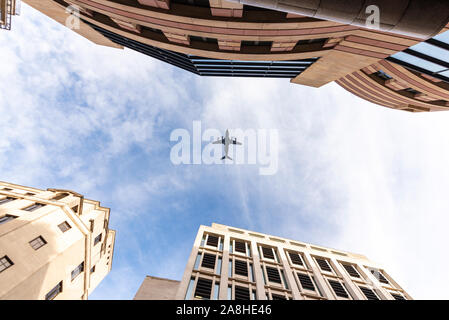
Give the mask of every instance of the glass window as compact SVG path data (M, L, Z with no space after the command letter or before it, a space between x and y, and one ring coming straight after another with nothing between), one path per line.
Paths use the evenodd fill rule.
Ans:
M413 50L421 53L435 58L444 61L449 61L449 51L443 49L433 45L425 42L422 42L410 48Z
M53 300L61 291L62 293L62 281L61 281L45 296L45 300Z
M218 257L217 270L217 274L221 274L222 260L222 258L220 257Z
M425 60L411 55L403 52L399 52L393 55L392 56L392 57L402 61L433 72L437 72L442 71L445 69L444 67L434 63Z
M185 300L190 300L192 296L192 293L194 285L195 280L196 279L192 278L191 279L188 286L187 293L186 292Z
M5 270L13 265L13 262L6 256L2 256L4 257L0 258L0 272L4 271Z
M214 287L214 300L218 300L219 296L219 287L220 289L219 283L216 283Z
M202 254L200 253L198 253L198 254L195 261L194 268L196 271L199 267L199 265L201 258Z
M71 279L72 281L80 274L84 271L84 262L83 262L75 268L71 273Z
M228 296L228 300L232 300L232 287L230 286L228 286L228 291L227 292Z
M445 31L447 32L444 32L438 35L433 37L435 39L439 41L443 42L447 44L449 44L449 31Z
M232 260L229 260L229 264L228 277L232 277L233 273L232 272Z
M29 242L29 243L34 250L37 250L43 246L47 243L43 237L41 236L40 236Z
M250 277L250 281L254 282L255 281L253 271L253 267L252 263L249 264L250 268L249 266Z
M2 217L0 217L0 225L12 220L18 217L16 216L10 215L6 215Z

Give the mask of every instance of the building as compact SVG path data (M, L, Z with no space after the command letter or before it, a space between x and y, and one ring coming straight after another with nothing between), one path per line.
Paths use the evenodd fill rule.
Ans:
M151 277L146 277L134 299L165 299L190 300L204 299L227 300L377 300L408 300L413 298L382 268L362 255L342 251L226 226L214 223L211 227L200 226L181 282ZM173 286L178 286L175 295Z
M58 300L63 299L87 299L89 295L111 270L114 249L115 231L109 229L110 209L100 206L99 201L89 200L74 191L53 189L42 190L4 182L0 182L0 299L34 299Z
M0 29L4 29L9 30L11 29L11 16L14 15L18 15L20 14L20 10L21 0L0 0Z
M368 101L390 108L413 112L441 111L449 108L449 30L449 2L445 0L396 0L392 6L391 1L383 0L371 1L379 7L379 29L370 29L365 25L370 17L366 10L364 0L330 1L290 0L126 0L25 0L26 3L95 43L116 48L129 48L201 76L287 78L293 83L315 87L319 87L334 81L347 90ZM71 14L80 18L78 24L69 23Z

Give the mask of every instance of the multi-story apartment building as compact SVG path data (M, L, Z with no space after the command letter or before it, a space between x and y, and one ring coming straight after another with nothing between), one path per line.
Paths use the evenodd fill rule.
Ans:
M319 87L333 81L354 94L373 103L387 107L412 112L449 110L449 31L449 2L445 0L399 0L395 1L385 0L366 1L362 0L331 1L291 0L184 0L24 0L26 3L95 43L116 48L127 47L201 76L221 76L287 78L293 83L315 87ZM378 8L378 29L367 28L366 22L376 18L371 15L372 4ZM73 23L73 15L79 18L78 23Z
M110 209L100 206L99 201L89 200L74 191L53 189L42 190L4 182L0 182L0 299L44 299L48 300L59 299L87 299L89 295L111 270L114 249L115 231L109 229Z
M20 11L21 0L0 0L0 29L4 29L9 30L11 29L11 16L13 15L17 15L21 12Z
M183 276L180 282L167 282L171 280L147 277L136 295L135 299L181 299L256 300L378 300L404 300L412 299L404 289L380 266L361 255L314 245L213 223L212 227L200 226ZM175 293L173 286L178 287Z

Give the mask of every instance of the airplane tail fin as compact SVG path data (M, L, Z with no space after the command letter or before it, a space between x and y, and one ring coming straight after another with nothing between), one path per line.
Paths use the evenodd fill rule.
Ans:
M227 156L224 156L220 159L222 160L226 159L233 160L231 157Z

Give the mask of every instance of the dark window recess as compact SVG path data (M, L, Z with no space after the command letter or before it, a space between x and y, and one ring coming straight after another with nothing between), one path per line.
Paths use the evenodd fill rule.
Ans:
M304 265L300 255L298 253L290 252L289 251L289 255L293 264L299 265L302 266Z
M405 89L403 90L405 91L413 94L417 94L422 93L412 88L407 88Z
M272 300L287 300L285 296L274 294L272 294Z
M0 217L0 225L12 220L18 217L16 216L10 215L6 215L2 217Z
M218 246L219 238L216 236L210 235L208 236L207 245L211 246L216 247Z
M201 266L207 268L214 269L215 267L216 256L214 255L209 254L205 253L203 256L203 258Z
M15 264L7 257L9 256L2 256L4 257L0 258L0 272L2 272L10 267Z
M27 196L34 196L35 194L36 193L28 192L24 194Z
M246 254L246 246L245 242L235 241L235 251L238 252Z
M65 232L69 230L70 228L71 230L71 228L70 224L66 221L64 221L64 222L58 225L59 229L63 232Z
M309 275L301 273L297 273L300 283L303 289L315 291L315 287Z
M11 197L7 197L5 198L0 200L0 205L5 204L12 201L16 200L16 198Z
M332 270L330 266L327 261L327 260L322 259L318 258L316 258L316 260L321 270L325 271L332 272Z
M71 273L71 279L72 281L80 274L84 271L84 262L83 262L75 268Z
M13 189L5 187L4 189L3 187L3 190L8 191L12 191Z
M380 271L372 270L371 271L371 272L379 281L380 282L385 284L389 284L388 280L386 279Z
M392 77L381 70L380 70L375 73L373 74L385 80L393 79L392 78Z
M45 299L46 300L53 300L58 294L62 292L62 281L58 283L50 292L46 294Z
M75 213L78 213L78 205L75 206L71 208Z
M241 42L241 46L267 46L271 47L272 43L272 41L250 41L242 40Z
M264 258L274 259L275 258L273 253L273 249L271 248L266 247L262 247L262 250Z
M239 286L235 286L235 300L250 300L250 295L249 288L241 287Z
M248 268L247 263L246 261L236 260L235 261L235 274L245 276L247 277L248 275Z
M102 236L101 232L94 240L94 246L100 242L101 242Z
M198 7L203 7L210 8L210 5L209 0L171 0L171 3L175 3L179 4L190 5Z
M269 282L273 282L281 284L282 283L281 280L278 269L266 266L266 270Z
M264 8L260 7L258 7L247 5L243 5L243 11L271 11L273 12L274 10Z
M197 285L195 291L194 296L197 297L205 299L210 299L210 296L212 288L212 280L207 279L199 278L197 282Z
M95 267L94 265L90 270L90 273L94 273L96 268Z
M333 280L328 280L328 281L336 295L339 297L349 298L349 297L346 291L340 282Z
M358 278L360 278L360 276L356 269L353 267L355 266L343 264L343 266L350 276Z
M31 212L43 207L47 205L46 204L36 203L34 204L23 209L23 210Z
M70 194L66 193L58 193L56 196L51 199L52 200L60 200L68 196Z
M38 237L29 242L30 246L35 250L37 250L42 247L46 244L47 244L46 240L41 236Z
M379 299L375 293L374 292L374 291L368 288L364 287L359 287L360 289L368 300L379 300Z
M390 293L395 300L406 300L404 296L400 295L401 294Z
M318 44L324 44L327 40L327 38L316 38L318 39L313 39L299 40L297 43L297 45L301 45Z
M202 37L194 36L190 35L189 37L191 41L195 41L209 43L213 43L218 45L218 43L217 39L212 38Z

